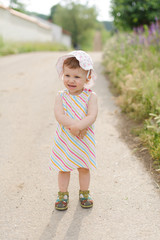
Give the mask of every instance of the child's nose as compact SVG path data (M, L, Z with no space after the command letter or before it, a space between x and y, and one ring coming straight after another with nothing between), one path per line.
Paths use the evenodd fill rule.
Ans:
M70 82L74 82L75 80L72 76L69 80Z

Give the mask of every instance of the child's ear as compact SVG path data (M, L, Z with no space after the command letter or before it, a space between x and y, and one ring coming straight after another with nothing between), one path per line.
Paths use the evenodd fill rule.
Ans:
M88 83L90 81L91 77L91 76L90 74L86 80Z

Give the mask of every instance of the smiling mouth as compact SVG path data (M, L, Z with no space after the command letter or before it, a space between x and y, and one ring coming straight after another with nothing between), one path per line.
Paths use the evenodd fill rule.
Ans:
M77 86L75 85L68 85L68 87L75 88Z

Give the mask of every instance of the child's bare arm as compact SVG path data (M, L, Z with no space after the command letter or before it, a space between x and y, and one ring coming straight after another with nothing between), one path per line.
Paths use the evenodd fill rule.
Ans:
M73 125L74 125L78 122L79 122L78 120L74 119L73 119L70 117L66 115L65 114L63 107L62 100L60 94L57 94L55 101L54 110L55 117L58 122L67 128L68 128Z
M89 100L88 105L88 112L86 117L85 117L81 120L76 123L76 127L77 126L79 130L82 130L87 128L92 125L95 121L98 113L98 108L97 97L95 93L92 93Z

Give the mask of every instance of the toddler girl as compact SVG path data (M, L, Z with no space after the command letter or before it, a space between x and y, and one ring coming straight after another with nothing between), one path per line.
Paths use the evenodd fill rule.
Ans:
M94 72L92 60L88 54L83 51L80 50L74 51L64 56L59 58L56 66L59 76L62 77L65 88L62 92L61 90L56 97L54 109L55 117L58 122L58 125L53 145L50 163L50 169L54 169L59 171L58 178L59 191L57 200L54 207L58 210L66 210L68 207L69 197L68 188L70 177L70 172L75 169L78 169L79 173L79 183L80 185L79 196L81 207L85 208L89 208L93 206L93 200L92 200L89 192L90 176L90 169L96 169L95 149L94 128L93 124L96 119L98 110L97 103L97 96L90 88L96 76L95 72Z

